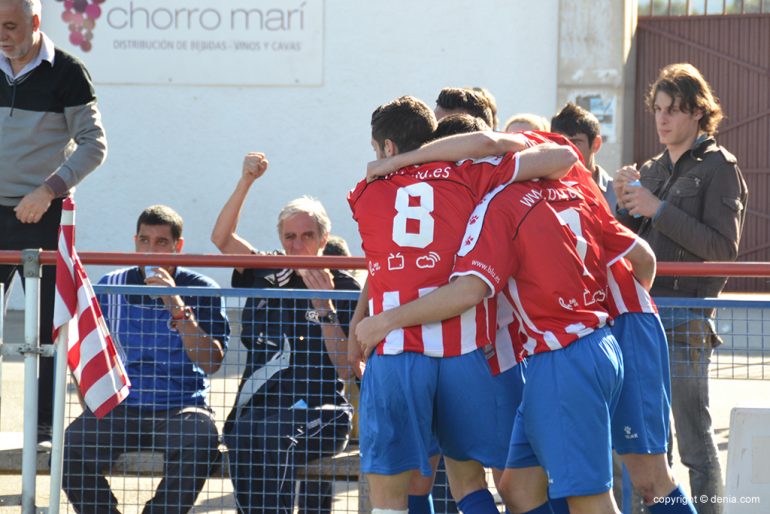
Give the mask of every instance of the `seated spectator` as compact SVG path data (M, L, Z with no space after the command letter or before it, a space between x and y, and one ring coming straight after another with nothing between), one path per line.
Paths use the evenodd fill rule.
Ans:
M310 461L337 453L345 448L350 430L352 409L346 398L342 380L352 376L347 361L347 330L353 302L326 299L250 298L243 309L241 341L249 352L236 401L225 428L225 439L229 448L230 471L239 511L244 513L293 512L296 472ZM301 197L286 205L278 216L278 233L283 249L275 254L319 256L327 244L331 223L322 205L316 199ZM273 270L240 268L233 271L233 287L358 290L361 286L345 271L320 269L293 269ZM241 179L220 213L212 233L212 242L225 254L261 253L236 233L240 213L251 185L267 170L268 162L262 153L250 153L245 157ZM298 507L302 513L331 511L331 483L316 481L304 483Z
M209 474L211 465L218 457L218 432L206 399L209 388L208 376L218 370L222 362L229 335L229 326L219 297L182 296L175 294L146 295L100 294L98 298L112 336L122 356L132 386L129 397L100 420L87 410L71 423L65 432L63 487L76 512L117 512L117 502L103 473L120 454L130 451L161 451L165 458L164 475L153 497L145 506L143 513L185 513L192 507ZM158 205L146 208L138 219L134 245L138 253L180 253L183 247L182 218L169 207ZM128 267L109 273L100 280L100 284L127 285L219 287L211 278L181 267L167 266Z
M509 118L506 122L504 132L515 132L531 130L541 131L550 132L550 125L547 119L540 115L529 113L518 113Z

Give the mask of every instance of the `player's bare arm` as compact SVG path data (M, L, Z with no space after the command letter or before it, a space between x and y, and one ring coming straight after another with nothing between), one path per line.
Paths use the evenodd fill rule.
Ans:
M524 181L539 178L543 178L556 180L565 176L571 167L577 163L579 159L574 150L570 147L553 143L545 143L527 149L519 153L519 168L515 180Z
M520 181L541 178L559 179L565 175L569 169L579 159L572 148L554 143L548 143L529 148L530 142L520 133L511 134L487 131L451 136L429 143L418 149L368 163L367 176L369 180L385 175L406 166L436 161L457 161L467 158L481 158L489 156L520 152L520 156L526 156L523 167L520 160L520 168L516 180Z
M267 169L269 163L264 153L250 152L244 158L241 176L233 192L223 207L215 223L211 236L212 243L224 254L245 254L254 253L255 250L250 243L236 233L242 209L249 191L255 180L261 177ZM238 272L242 272L244 268L238 268Z
M364 319L368 314L368 279L362 287L356 307L350 320L348 334L348 364L352 367L353 371L358 378L361 379L365 368L365 358L362 351L361 346L356 336L356 328L360 321Z
M631 264L633 269L634 275L638 282L649 292L654 280L656 272L656 258L651 248L647 242L641 238L637 237L637 242L633 247L625 256Z
M367 178L371 180L380 176L384 176L405 166L437 161L457 161L468 158L480 158L492 155L500 155L504 153L513 153L523 150L529 146L528 141L523 135L485 131L473 133L453 135L428 143L417 149L376 161L370 162L367 167Z
M482 301L489 293L489 288L483 280L474 275L463 275L427 295L396 308L385 311L375 316L369 317L360 321L355 328L355 333L365 356L369 355L377 345L381 341L392 331L400 328L438 322L461 314Z

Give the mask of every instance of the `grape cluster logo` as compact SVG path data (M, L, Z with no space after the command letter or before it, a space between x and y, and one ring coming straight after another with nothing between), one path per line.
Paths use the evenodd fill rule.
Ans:
M78 47L84 52L89 52L92 48L93 31L96 25L96 20L101 16L102 12L101 5L107 0L56 0L62 2L64 9L61 18L68 25L70 33L69 40L72 44Z

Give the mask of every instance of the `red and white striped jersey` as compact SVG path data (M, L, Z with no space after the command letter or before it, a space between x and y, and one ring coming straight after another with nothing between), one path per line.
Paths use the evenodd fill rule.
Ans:
M608 272L609 288L609 294L607 306L612 318L627 312L646 313L657 313L657 308L649 294L634 277L633 269L627 260L622 258L621 262L612 263ZM598 205L602 207L602 215L614 220L614 216L606 202L602 193L591 176L591 172L581 164L572 167L562 181L576 184L586 196L596 199ZM535 141L539 143L550 141L565 145L573 145L566 137L556 134L541 132L525 132L530 141Z
M648 292L644 288L635 278L631 264L624 257L614 262L608 262L608 292L607 305L610 315L613 319L619 315L628 312L643 313L657 313L657 308ZM587 169L581 165L575 165L569 172L563 181L576 184L587 197L593 197L597 202L597 215L605 217L611 222L618 223L607 206L604 198Z
M658 313L657 307L647 290L636 280L631 266L627 259L622 258L610 265L608 275L608 287L609 293L607 305L612 319L624 313Z
M609 317L605 302L607 295L607 263L624 255L636 242L635 235L617 222L599 214L596 201L577 188L572 188L559 181L541 181L501 186L488 195L475 211L464 237L453 275L475 274L485 281L494 293L503 293L498 298L498 324L508 332L498 333L497 360L502 371L517 359L538 353L559 349L605 325ZM508 341L514 354L508 355Z
M360 182L347 198L358 226L369 269L369 310L372 315L397 307L416 299L447 283L469 217L486 192L501 184L512 182L517 174L518 159L514 153L499 157L456 163L440 162L402 169L384 178L370 183ZM494 300L490 298L459 316L436 323L393 330L377 348L379 354L396 354L406 351L441 357L462 355L483 346L492 340L495 328Z

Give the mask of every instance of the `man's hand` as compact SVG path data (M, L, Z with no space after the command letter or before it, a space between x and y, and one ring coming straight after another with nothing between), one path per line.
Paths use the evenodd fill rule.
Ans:
M297 272L304 282L307 288L311 290L334 290L334 285L333 274L327 269L298 269ZM331 299L314 299L311 300L314 309L320 309L333 310L333 305Z
M169 271L162 267L153 268L153 274L145 277L145 284L151 286L176 287L175 280ZM179 295L165 295L160 297L166 307L171 308L183 305L183 301Z
M47 184L43 184L31 192L24 196L18 205L14 209L17 219L22 223L38 223L42 217L49 208L51 203L54 198L54 193Z
M371 182L379 178L387 175L398 170L400 168L396 165L394 157L387 157L379 160L372 161L367 164L367 176L366 178L367 182Z
M625 204L624 194L626 190L626 186L628 183L639 179L640 175L634 164L624 166L617 171L612 183L612 186L615 192L619 207L629 209Z
M266 158L265 154L260 152L250 152L245 156L242 171L242 178L250 183L261 177L267 169L269 162Z
M623 202L625 207L631 215L640 215L649 218L653 217L661 204L661 200L659 199L648 190L642 186L630 186L626 185L623 197Z
M385 339L390 330L386 323L383 313L365 318L359 322L355 328L355 334L358 340L364 358L368 358L371 353L381 341Z

